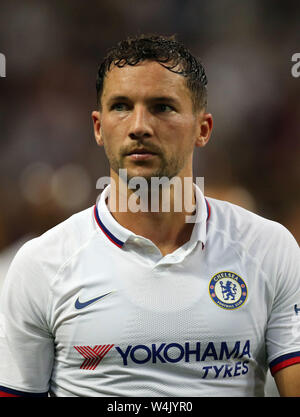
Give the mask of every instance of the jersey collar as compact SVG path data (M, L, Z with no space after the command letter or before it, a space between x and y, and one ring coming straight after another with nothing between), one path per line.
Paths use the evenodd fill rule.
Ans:
M106 201L109 195L111 186L108 185L101 194L100 198L94 207L94 216L97 223L99 227L109 240L121 249L126 241L133 233L129 230L120 225L114 218L107 206Z
M122 248L128 239L137 235L125 228L116 221L107 206L106 201L109 195L111 186L109 184L101 194L100 198L94 207L94 217L98 226L110 241L120 248ZM195 195L196 199L196 212L195 216L196 220L190 240L191 242L202 241L202 247L203 249L206 242L207 230L207 223L209 219L211 210L209 203L198 186L194 184Z

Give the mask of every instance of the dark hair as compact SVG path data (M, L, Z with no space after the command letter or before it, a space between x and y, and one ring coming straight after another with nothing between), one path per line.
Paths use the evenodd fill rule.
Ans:
M179 42L175 40L175 36L168 37L160 35L141 35L136 37L130 37L125 40L119 42L116 46L110 49L98 69L96 84L97 96L97 104L101 109L101 99L103 90L104 78L113 65L121 68L127 65L135 66L140 62L147 60L155 61L171 71L186 77L186 82L191 94L194 110L199 110L207 106L207 79L203 65L188 51L186 47Z

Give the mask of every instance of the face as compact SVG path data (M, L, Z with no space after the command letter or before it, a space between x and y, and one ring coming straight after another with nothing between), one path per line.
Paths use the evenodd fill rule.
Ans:
M94 129L96 139L99 145L103 145L111 168L111 175L118 175L119 169L127 169L127 176L128 180L136 176L144 177L149 183L151 177L161 177L165 176L170 179L176 176L185 177L192 177L192 154L195 146L204 146L208 140L212 125L211 115L207 114L202 111L196 113L193 109L191 94L185 83L185 78L166 69L156 62L145 61L135 66L114 67L106 74L101 102L101 112L93 112Z

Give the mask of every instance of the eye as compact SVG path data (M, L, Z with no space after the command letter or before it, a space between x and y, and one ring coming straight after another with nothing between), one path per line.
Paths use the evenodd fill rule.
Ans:
M154 107L154 111L158 113L164 113L173 111L174 109L173 107L167 104L163 103L157 103Z
M115 103L111 106L111 110L120 111L126 111L128 109L128 105L125 103Z

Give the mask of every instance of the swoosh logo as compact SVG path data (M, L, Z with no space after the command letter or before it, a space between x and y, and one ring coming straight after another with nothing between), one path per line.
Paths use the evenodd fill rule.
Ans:
M80 302L79 300L79 296L75 302L75 308L78 309L82 309L88 306L97 301L98 301L108 295L112 293L114 291L112 291L105 294L95 298L89 300L85 302Z

